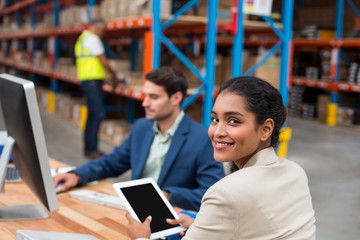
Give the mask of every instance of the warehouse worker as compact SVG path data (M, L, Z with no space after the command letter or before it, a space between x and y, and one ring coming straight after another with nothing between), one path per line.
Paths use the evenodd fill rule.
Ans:
M103 108L102 87L103 81L106 77L106 73L110 74L110 78L113 83L118 82L115 71L109 65L107 57L105 56L104 47L100 38L103 36L105 28L105 24L103 20L99 19L93 19L90 23L89 28L80 35L75 45L75 52L77 71L77 76L81 83L81 88L85 96L88 110L87 120L84 135L84 155L90 159L96 159L102 155L98 148L98 134L101 122L105 114Z
M169 67L162 67L157 70L153 70L147 74L143 89L145 96L142 104L145 110L146 118L140 119L134 123L130 133L122 145L116 148L110 153L94 161L89 162L69 173L54 176L54 186L62 185L58 192L64 191L76 186L82 186L89 182L110 177L116 177L131 169L132 173L132 179L136 179L149 177L153 178L173 205L181 208L198 211L204 192L213 184L224 176L223 164L214 161L213 149L205 127L189 118L181 108L181 103L186 95L188 83L182 74Z

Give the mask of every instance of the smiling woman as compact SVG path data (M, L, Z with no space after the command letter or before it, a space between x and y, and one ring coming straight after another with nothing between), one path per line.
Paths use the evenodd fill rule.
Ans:
M189 217L180 214L180 218L175 220L167 220L171 224L181 224L185 227L189 227L183 239L191 240L196 239L315 239L315 223L314 212L307 177L303 169L297 164L286 159L279 158L276 154L274 149L277 144L280 130L286 118L286 112L280 93L266 81L253 77L239 77L227 81L221 86L211 114L212 121L208 130L208 134L212 142L215 160L219 162L229 162L233 163L232 173L222 179L209 188L203 197L200 209L193 223L189 223ZM139 229L146 229L152 219L147 219L143 224L136 227L132 223L130 232L136 237L149 237L139 234Z
M255 115L247 110L244 97L226 91L221 93L213 108L212 115L212 122L209 128L208 133L212 141L214 149L214 157L217 161L224 162L234 162L240 168L242 168L251 156L262 148L264 148L266 144L269 145L268 140L270 127L257 126L255 119ZM267 125L273 123L273 121L268 121ZM259 141L263 137L265 141Z
M212 121L208 130L208 134L213 144L215 160L221 162L231 162L233 165L231 174L214 184L205 194L199 213L183 239L287 239L291 238L302 239L315 239L315 223L314 212L306 174L300 166L286 159L280 159L276 154L274 149L278 142L279 132L286 118L286 110L283 104L281 96L277 90L268 83L255 77L241 77L228 80L221 86L211 114Z
M215 160L222 162L233 162L235 169L242 168L253 155L260 150L271 146L276 147L279 137L280 130L286 118L286 109L282 102L282 98L278 91L266 82L254 77L243 77L236 80L229 80L222 85L219 91L219 95L215 102L212 112L212 123L208 130L209 137L212 139L215 153ZM226 148L220 151L225 143L233 148Z

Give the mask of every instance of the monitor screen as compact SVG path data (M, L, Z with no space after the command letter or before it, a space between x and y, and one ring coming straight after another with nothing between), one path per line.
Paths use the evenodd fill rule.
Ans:
M0 74L0 101L6 130L9 136L15 140L12 152L12 157L21 177L31 190L38 198L42 204L49 211L53 211L58 209L58 204L54 186L52 181L47 151L36 95L34 84L30 81L7 74ZM5 215L3 211L0 207L0 219ZM17 210L20 207L16 206Z

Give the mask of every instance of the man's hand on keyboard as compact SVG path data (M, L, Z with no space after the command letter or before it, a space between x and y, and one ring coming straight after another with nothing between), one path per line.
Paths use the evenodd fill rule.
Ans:
M56 189L56 193L58 193L66 191L78 185L80 178L79 180L79 176L74 173L67 173L63 174L59 174L53 177L53 179L54 185Z

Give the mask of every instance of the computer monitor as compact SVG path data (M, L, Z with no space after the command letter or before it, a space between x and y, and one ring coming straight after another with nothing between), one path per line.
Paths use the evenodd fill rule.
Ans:
M29 219L46 218L49 216L48 211L54 211L58 209L58 203L56 194L51 175L46 144L41 121L35 90L34 84L30 81L7 74L0 74L0 101L6 130L9 136L4 147L4 152L9 155L13 144L12 155L13 161L20 174L22 179L37 197L41 203L40 205L0 206L0 221L5 220ZM0 185L4 183L4 163L6 168L7 161L10 157L2 155L0 165ZM0 196L6 194L6 186L4 191Z

